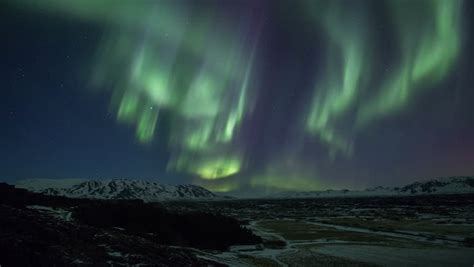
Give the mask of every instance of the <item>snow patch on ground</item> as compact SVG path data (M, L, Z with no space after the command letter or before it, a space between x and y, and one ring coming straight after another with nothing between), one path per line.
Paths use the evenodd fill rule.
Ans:
M31 205L26 208L36 210L42 213L47 214L61 220L66 221L72 221L72 213L73 212L62 209L49 207L36 205Z

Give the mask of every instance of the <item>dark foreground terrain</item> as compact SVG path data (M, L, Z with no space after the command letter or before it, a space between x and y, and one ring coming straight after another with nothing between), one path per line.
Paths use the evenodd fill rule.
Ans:
M74 199L36 194L0 183L0 266L218 266L222 265L239 266L472 266L474 262L474 196L470 194L402 197L371 197L351 198L242 200L147 203L136 200L127 201Z
M240 245L261 243L261 239L242 226L236 219L197 211L184 214L169 211L158 204L149 204L133 200L125 201L70 199L62 197L46 196L13 187L6 184L0 184L0 266L48 266L87 265L110 266L139 264L143 266L204 266L218 264L196 257L195 248L204 251L224 251L232 245Z

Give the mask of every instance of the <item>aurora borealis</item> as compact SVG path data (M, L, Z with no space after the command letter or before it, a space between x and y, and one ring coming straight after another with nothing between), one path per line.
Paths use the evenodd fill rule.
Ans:
M416 92L443 78L449 72L457 57L461 44L461 20L460 13L461 1L435 1L417 2L396 0L387 2L396 35L395 41L399 50L399 58L393 64L393 70L385 74L384 79L376 81L373 77L379 74L374 69L377 59L373 60L371 38L366 36L371 34L367 20L367 9L363 12L359 11L360 7L348 9L341 4L328 7L321 16L317 13L315 17L328 34L327 66L324 79L318 79L313 102L307 124L308 130L318 135L322 142L327 143L333 150L349 153L353 150L350 141L336 130L340 117L354 116L352 129L362 128L374 119L395 114L409 103ZM366 88L380 87L375 92Z
M38 44L35 52L44 55L38 64L47 67L50 61L61 61L61 36L68 36L66 43L75 47L66 54L76 54L75 61L52 71L54 77L72 76L77 83L47 91L39 97L53 103L55 114L48 121L67 121L100 130L73 136L76 130L61 128L70 139L61 142L78 142L75 148L51 144L39 150L55 156L45 161L50 167L58 156L68 169L56 172L51 168L41 169L40 175L69 178L80 175L105 177L127 175L145 179L162 179L169 183L193 182L215 191L248 194L268 193L281 190L321 190L329 188L357 188L406 182L419 176L468 175L474 172L474 124L472 101L472 38L469 34L473 4L456 0L435 0L333 1L319 0L281 1L103 1L20 0L7 2L11 29L21 24L25 31L5 44L12 56L24 53L19 43ZM19 151L19 158L38 159L25 156L30 148L21 150L28 138L18 134L21 125L33 125L31 115L11 121L8 143L18 143L20 148L7 146L5 151ZM74 94L102 100L95 104L82 100L77 105L85 114L70 116L65 106L55 105L68 90ZM33 88L53 87L50 80L30 78L28 88L19 93L18 83L11 82L3 98L26 96ZM18 172L20 164L11 164L4 176L22 178L34 172ZM79 166L72 163L78 153L85 156L93 152L98 158L92 163L87 160ZM18 99L5 106L8 117L23 104ZM48 37L32 38L35 26ZM85 152L79 148L92 140L98 140ZM40 104L34 100L30 113L41 109ZM52 39L56 45L47 48L40 45ZM71 29L77 29L77 34L68 35ZM81 32L91 32L85 40ZM34 20L46 20L38 26ZM108 141L105 136L115 136Z

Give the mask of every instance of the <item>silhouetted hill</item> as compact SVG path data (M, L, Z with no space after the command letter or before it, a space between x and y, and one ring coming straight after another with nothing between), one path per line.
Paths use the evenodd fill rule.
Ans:
M178 214L167 210L159 204L145 203L141 200L110 200L74 199L57 196L49 196L17 188L0 182L0 249L1 253L0 262L6 266L36 265L41 266L54 266L73 265L78 262L105 265L110 261L116 264L149 264L155 266L195 266L206 265L205 261L197 259L188 249L172 248L168 246L193 247L201 249L224 250L233 245L240 245L260 243L261 239L242 226L237 220L228 217L199 212L195 213Z

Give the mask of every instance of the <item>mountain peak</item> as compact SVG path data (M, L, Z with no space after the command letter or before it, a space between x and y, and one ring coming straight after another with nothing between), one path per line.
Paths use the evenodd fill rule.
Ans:
M221 198L206 189L196 185L165 185L155 182L131 179L107 179L105 180L87 180L71 185L60 187L36 188L32 188L32 186L26 187L28 190L50 195L56 195L74 198L112 199L141 199L147 202L170 200L212 199Z

